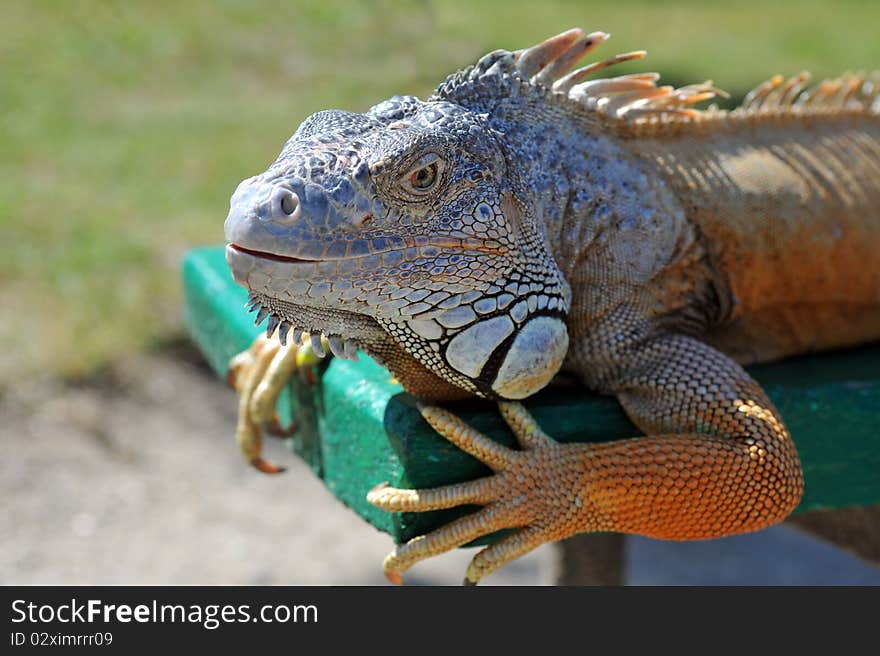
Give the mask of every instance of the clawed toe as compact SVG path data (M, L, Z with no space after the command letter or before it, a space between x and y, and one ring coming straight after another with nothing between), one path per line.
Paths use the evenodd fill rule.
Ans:
M505 403L500 405L503 417L517 438L522 450L509 449L475 430L453 414L438 407L426 406L419 408L426 421L445 438L496 471L493 475L476 480L429 489L397 489L385 483L372 488L366 499L377 507L394 512L419 512L470 505L481 505L481 509L397 547L384 561L383 570L391 582L401 583L403 572L419 561L442 553L503 529L517 529L475 555L467 570L465 584L474 584L500 567L550 540L566 537L580 528L578 521L566 515L571 495L567 491L568 486L577 484L576 477L557 478L556 470L567 471L574 453L570 448L561 446L544 433L523 406L517 403Z
M444 553L493 532L510 527L510 514L506 509L499 507L488 507L469 515L455 520L423 536L419 536L396 548L383 562L383 570L387 578L392 582L398 584L402 583L402 573L420 561Z
M239 407L236 440L246 460L261 472L275 474L285 469L267 461L261 457L263 433L280 437L289 437L296 433L296 422L283 427L277 414L277 400L294 373L299 370L307 382L315 383L314 364L317 359L312 349L289 342L284 346L276 339L260 334L248 349L232 358L229 365L228 383L239 393Z

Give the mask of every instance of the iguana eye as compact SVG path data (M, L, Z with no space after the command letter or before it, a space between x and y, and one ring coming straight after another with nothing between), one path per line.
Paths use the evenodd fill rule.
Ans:
M416 195L424 195L436 186L441 176L443 169L443 160L435 153L429 153L419 158L415 163L403 177L403 185L409 193Z
M436 163L432 163L410 175L410 183L414 189L426 190L431 188L436 181L438 168Z

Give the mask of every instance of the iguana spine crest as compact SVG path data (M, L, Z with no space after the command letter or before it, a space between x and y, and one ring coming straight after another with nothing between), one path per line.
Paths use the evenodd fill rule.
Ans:
M671 124L716 123L785 117L840 116L880 113L880 72L847 74L835 79L826 79L809 88L810 73L804 71L787 79L776 74L749 92L740 106L733 110L723 110L713 106L699 110L695 105L728 94L714 86L711 80L676 88L668 85L658 86L660 75L654 72L639 73L589 80L595 73L621 63L644 58L648 51L642 50L624 53L571 70L579 59L605 42L611 36L604 32L586 33L578 27L527 49L512 52L496 51L485 56L476 64L451 77L439 87L435 97L453 100L467 85L477 83L483 78L502 76L518 81L522 93L541 92L553 101L570 105L613 121L623 133L638 128L639 135L646 134L645 127L665 128Z

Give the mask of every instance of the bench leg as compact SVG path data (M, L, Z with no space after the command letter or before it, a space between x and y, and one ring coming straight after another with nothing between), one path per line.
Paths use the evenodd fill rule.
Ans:
M871 564L880 566L880 505L863 507L854 507L835 510L809 512L789 519L790 524L808 533L833 544L853 554Z
M624 584L625 535L616 533L598 533L594 534L578 534L554 544L555 555L554 562L550 577L552 584L567 586L618 586Z

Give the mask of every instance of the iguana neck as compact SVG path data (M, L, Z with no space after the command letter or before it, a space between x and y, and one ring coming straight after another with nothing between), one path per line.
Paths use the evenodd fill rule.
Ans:
M611 134L601 119L571 112L570 108L556 107L539 98L502 115L503 121L496 120L494 127L505 132L509 164L521 177L538 215L537 222L550 252L572 290L572 304L569 314L569 324L575 335L589 330L592 323L616 306L648 291L646 282L692 247L694 238L680 203L650 163L635 154L626 142ZM684 301L665 299L671 308Z

